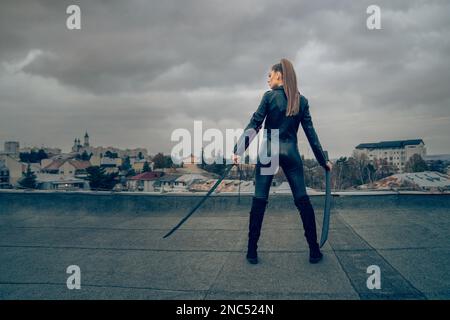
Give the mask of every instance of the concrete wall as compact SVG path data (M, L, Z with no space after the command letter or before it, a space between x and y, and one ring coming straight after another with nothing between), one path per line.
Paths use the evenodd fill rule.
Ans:
M57 214L75 214L84 213L104 215L126 214L139 215L164 215L187 212L201 200L202 195L177 195L109 193L103 192L56 192L34 191L29 192L17 191L0 191L0 214L13 214L20 211L35 212L51 212ZM341 209L349 208L356 209L372 208L377 207L385 209L391 207L423 207L425 211L434 208L450 208L450 195L428 195L424 194L408 195L376 195L340 196L332 198L332 208ZM252 195L214 195L207 199L198 210L198 212L216 210L222 215L235 215L237 210L250 210ZM268 210L296 210L291 195L270 195ZM311 196L312 203L319 212L323 211L324 196Z

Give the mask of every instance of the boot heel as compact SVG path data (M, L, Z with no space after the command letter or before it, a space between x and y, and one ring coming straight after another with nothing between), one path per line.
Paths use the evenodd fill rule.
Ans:
M313 264L317 263L322 260L323 256L323 255L320 250L319 245L316 243L310 246L310 254L309 261L312 265Z
M315 264L319 262L323 259L323 254L321 253L320 252L318 256L311 257L310 255L309 261L311 264Z
M253 257L251 257L248 255L247 254L246 259L247 259L249 263L253 264L257 264L258 262L258 258L257 256Z

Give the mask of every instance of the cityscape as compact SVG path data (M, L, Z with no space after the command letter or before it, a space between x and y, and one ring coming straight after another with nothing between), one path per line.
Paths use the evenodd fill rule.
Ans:
M284 319L310 311L317 316L328 309L334 318L342 306L344 317L362 305L347 300L369 300L364 311L387 314L378 300L450 300L450 89L450 1L433 0L357 1L258 0L250 1L117 1L2 0L0 16L0 304L15 314L43 306L47 314L86 313L82 304L32 302L28 309L26 300L113 300L100 310L121 311L127 317L141 304L150 317L227 319L231 316ZM387 303L414 315L428 306L437 315L447 303ZM148 300L126 309L119 300ZM329 308L325 302L308 303L302 300L336 300Z
M80 138L75 138L70 152L62 152L60 148L48 147L33 147L21 148L19 141L4 141L4 149L0 154L0 189L10 189L72 191L86 191L143 192L160 193L175 192L207 192L216 181L225 167L220 164L208 165L198 161L193 155L183 161L182 165L173 164L170 156L159 153L150 155L146 148L122 149L114 147L92 146L89 134L85 132L82 144ZM337 191L367 191L371 190L398 191L404 190L428 192L446 192L450 190L450 154L427 155L425 143L422 139L403 140L359 143L355 148L351 157L340 157L332 160L334 167L332 178L332 190ZM237 192L242 193L254 193L254 164L244 163L233 168L229 176L224 179L216 190L217 193ZM305 179L309 193L320 193L324 187L322 170L318 170L318 165L315 159L303 159L305 166ZM272 193L291 193L290 189L282 170L277 171L271 189Z

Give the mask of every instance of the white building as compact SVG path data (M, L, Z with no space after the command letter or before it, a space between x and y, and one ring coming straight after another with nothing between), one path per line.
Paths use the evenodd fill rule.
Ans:
M0 155L0 159L8 169L9 171L9 183L14 186L18 185L18 181L22 178L22 174L26 169L23 164L20 160L10 154L2 153Z
M154 184L155 181L162 176L162 172L145 172L134 176L127 179L127 186L130 191L136 191L153 192L155 191Z
M19 153L19 142L15 141L5 141L4 144L4 153L16 155L20 154Z
M100 146L95 147L91 145L89 133L86 131L84 135L84 140L82 144L79 138L74 138L74 143L71 150L74 153L82 154L85 150L87 154L91 154L97 158L102 158L107 155L108 151L111 153L116 153L118 158L124 159L128 156L131 158L135 158L140 157L145 159L149 159L147 149L143 148L125 149L125 150L111 146L106 147Z
M61 149L59 148L55 148L43 146L39 147L34 146L32 147L28 147L20 148L19 152L22 153L40 152L38 151L41 150L42 150L50 157L56 156L61 154Z
M44 190L88 190L90 189L88 181L72 176L73 175L60 174L38 173L36 176L36 188Z
M419 154L423 159L426 155L426 149L422 139L416 139L412 140L384 141L373 143L362 143L355 147L354 154L358 155L365 154L368 158L368 160L382 159L386 160L388 164L396 166L399 170L399 172L403 172L406 162L415 154Z
M10 188L11 184L10 183L9 169L8 168L3 161L4 160L0 160L0 189L5 188Z

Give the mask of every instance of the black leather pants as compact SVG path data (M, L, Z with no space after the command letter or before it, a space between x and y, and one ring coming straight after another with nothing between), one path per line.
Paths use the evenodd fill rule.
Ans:
M281 166L292 191L294 199L299 199L303 196L307 195L304 179L303 164L298 148L297 142L283 142L281 139L279 143L278 162L278 166ZM265 172L273 171L275 174L275 170L269 170L267 168L277 166L274 160L266 164L261 162L259 157L256 165L255 184L255 197L268 199L270 187L273 179L274 174L265 174ZM268 155L275 157L269 150Z
M299 152L297 142L284 142L280 140L279 144L278 165L281 166L290 186L294 198L294 202L300 213L301 218L305 233L304 234L310 247L317 247L317 236L314 210L307 194L304 179L303 163ZM256 166L255 183L255 190L254 199L250 213L249 236L249 247L255 247L259 237L266 205L259 205L257 204L267 202L271 185L273 180L273 174L262 174L263 168L273 167L272 162L266 164L262 163L259 158ZM269 170L274 172L276 170Z

